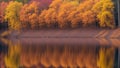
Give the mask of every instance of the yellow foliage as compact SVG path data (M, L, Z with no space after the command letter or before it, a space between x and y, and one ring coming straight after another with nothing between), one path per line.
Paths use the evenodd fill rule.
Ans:
M10 43L9 48L8 55L5 56L4 61L5 59L5 64L7 68L19 68L20 64L20 45L19 44L15 45L14 45Z
M21 24L19 18L19 12L22 6L22 3L15 1L13 2L12 0L7 7L6 9L5 16L5 21L6 19L9 23L8 22L9 28L10 29L15 30L19 30L21 26Z
M18 41L17 43L13 43L11 40L5 39L3 37L2 41L7 45L8 45L8 53L5 55L4 60L6 68L19 68L20 66L20 55L21 51L20 42Z
M100 26L103 27L109 27L114 28L114 18L113 14L108 11L105 11L103 12L99 14L98 13L98 17L100 20Z
M100 1L96 3L92 9L95 13L96 15L97 13L97 16L99 23L101 27L108 27L113 28L115 25L113 12L114 8L114 3L110 0L100 0Z
M114 55L115 51L114 48L110 48L104 49L106 48L101 48L99 52L99 57L97 61L97 66L100 68L113 68L114 64Z

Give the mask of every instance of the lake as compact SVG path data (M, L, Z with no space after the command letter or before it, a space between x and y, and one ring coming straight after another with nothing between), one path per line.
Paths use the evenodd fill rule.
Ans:
M9 39L1 38L0 41L0 68L47 68L45 67L50 68L119 68L120 63L119 55L120 57L120 39L108 39L100 38L102 39L88 38L19 38Z

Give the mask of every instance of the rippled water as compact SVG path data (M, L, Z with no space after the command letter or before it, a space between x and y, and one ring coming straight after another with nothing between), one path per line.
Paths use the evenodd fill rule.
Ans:
M5 39L1 39L0 46L0 68L47 68L45 67L52 68L118 68L120 60L119 61L120 51L120 40L118 39L84 39L76 38L78 39L73 38L73 39L68 38L68 39L63 38L59 39L51 38L53 39L48 38L42 39L26 38L23 38L19 39L9 39L11 40Z

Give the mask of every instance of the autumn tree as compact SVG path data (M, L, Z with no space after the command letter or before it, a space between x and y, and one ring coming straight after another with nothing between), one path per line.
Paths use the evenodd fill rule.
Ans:
M28 9L29 11L28 12L30 13L29 17L29 21L31 25L32 30L33 29L37 29L38 27L38 17L40 12L40 8L41 9L39 5L41 3L37 2L33 2L29 5Z
M9 29L13 30L17 30L20 29L21 25L21 23L19 19L19 15L20 17L19 13L20 9L21 11L22 3L14 1L15 2L11 1L7 7L6 9L5 16L5 20L9 21L8 22Z
M28 25L30 25L27 12L26 8L28 7L28 4L25 4L20 11L20 22L21 20L22 29L26 28L26 29L31 27Z
M109 27L113 28L115 24L114 19L113 11L114 9L114 3L110 0L101 0L95 4L93 8L93 11L97 14L97 18L101 27Z
M93 12L90 10L85 12L82 14L82 22L84 26L91 24L94 24L96 21L94 12Z
M39 16L39 22L40 26L43 24L45 24L49 27L56 27L54 25L58 24L57 23L57 16L60 5L62 2L62 0L55 0L50 4L49 9L43 10L41 14Z
M85 27L86 25L92 24L96 22L96 17L95 16L97 15L93 12L92 8L93 8L94 4L96 4L98 2L97 0L87 0L81 6L78 7L81 8L81 10L84 10L81 12L82 14L81 14L82 15L82 22ZM84 7L86 7L85 9ZM88 4L90 4L88 5ZM89 5L91 5L89 6ZM82 7L82 8L81 7Z
M8 4L7 2L0 2L0 23L3 23L4 22L5 10Z
M41 9L40 2L32 1L34 2L32 2L29 4L25 4L22 8L20 12L20 19L24 28L28 28L28 27L33 29L37 29L38 27L38 20L39 22L38 18L39 14L41 11Z
M109 27L113 28L115 24L114 19L113 11L114 7L112 0L4 0L10 3L9 4L8 7L6 2L0 2L0 22L4 22L4 18L7 22L8 20L8 24L10 28L10 29L14 29L16 30L21 28L26 29L36 29L47 26L48 27L56 27L65 28L70 27L74 28L82 26L92 25L96 23L100 23L98 24L102 27ZM21 4L24 3L24 6ZM12 2L9 2L10 1Z
M77 27L81 25L79 24L81 20L81 15L78 15L79 12L77 10L78 7L74 7L75 9L71 11L67 18L69 21L70 23L71 21L71 26L72 28L76 28Z
M71 24L68 18L68 17L72 11L76 9L76 6L79 4L77 2L73 1L69 2L63 2L60 7L59 10L58 17L57 15L58 21L58 25L59 23L60 28L70 27Z
M44 17L47 12L47 10L43 10L39 16L39 23L38 21L39 25L39 28L42 28L46 26L45 18Z
M68 17L70 20L72 24L72 27L77 27L82 25L83 24L85 26L89 24L91 24L95 22L96 20L95 16L96 16L92 10L91 10L93 6L97 1L98 0L92 1L94 0L88 0L84 1L81 3L79 5L73 12L72 10ZM88 6L88 4L89 4L89 5Z
M58 21L57 20L57 16L59 9L60 6L62 2L61 0L55 0L57 1L53 1L51 5L50 4L48 11L47 9L47 14L45 16L45 20L49 28L51 26L54 27L55 27Z
M56 18L57 14L55 9L53 8L49 8L47 11L47 12L44 17L45 19L45 21L48 27L56 27L53 25L55 25L57 21L56 22Z

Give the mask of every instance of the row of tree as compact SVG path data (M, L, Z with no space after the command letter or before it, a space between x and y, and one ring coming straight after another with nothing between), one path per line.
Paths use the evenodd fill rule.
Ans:
M7 21L9 26L9 29L19 30L20 29L37 29L45 27L54 27L65 28L69 27L74 28L82 26L94 25L93 24L97 23L102 27L108 27L113 28L115 25L113 12L114 8L114 3L110 0L84 0L86 1L78 0L52 0L54 1L48 0L36 0L28 3L25 3L17 1L4 2L0 2L0 22L4 22Z

